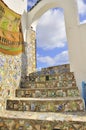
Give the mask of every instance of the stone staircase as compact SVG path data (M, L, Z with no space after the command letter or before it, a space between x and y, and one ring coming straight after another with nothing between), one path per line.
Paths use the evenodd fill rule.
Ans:
M25 77L25 83L22 83L20 87L15 92L15 98L13 99L7 99L6 106L6 111L4 116L2 112L2 118L0 118L0 129L7 130L56 130L85 130L86 128L86 118L84 101L80 96L78 88L76 85L76 81L75 80L74 75L70 70L70 66L68 65L60 65L62 66L57 66L53 67L45 68L40 71L29 74L29 76Z
M15 93L15 99L8 99L6 108L7 110L16 111L21 111L38 112L71 112L84 111L85 107L84 108L84 103L81 97L80 96L79 91L76 85L76 80L75 82L74 74L71 72L70 71L69 65L60 65L62 66L51 67L42 69L42 71L35 72L26 77L26 79L25 83L22 84L21 88L17 89Z

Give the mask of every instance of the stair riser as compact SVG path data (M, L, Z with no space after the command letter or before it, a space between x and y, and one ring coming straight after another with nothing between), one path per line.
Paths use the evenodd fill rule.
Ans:
M56 81L63 80L75 80L74 75L74 74L70 72L70 73L54 74L52 75L48 74L46 75L42 75L38 74L40 75L34 75L33 77L33 75L26 78L27 81L33 81L37 82L46 81L53 80L51 81L58 80Z
M10 100L7 100L7 110L22 111L28 111L32 112L30 111L37 112L67 112L71 111L72 112L79 111L83 111L84 109L83 101L81 100L77 100L67 101L63 100L65 101L51 101L53 100L49 101L29 101L23 100L17 101L19 100L12 100L14 101Z
M56 81L52 81L54 82L36 82L38 83L34 82L36 83L32 82L32 83L27 82L20 87L22 88L57 88L68 87L72 87L76 86L76 81L58 81L60 82Z
M60 90L53 90L55 89L49 90L39 90L41 89L35 90L16 90L16 97L20 97L18 98L22 97L26 97L29 98L27 97L40 98L38 97L42 98L46 98L49 97L47 98L52 97L52 98L59 97L65 97L70 96L71 97L80 96L79 92L77 88L76 89L72 88L74 89L70 89L62 90L64 89Z
M44 68L40 71L34 72L30 74L30 77L35 77L40 76L43 75L41 76L46 75L59 74L66 73L71 73L70 70L70 66L68 65L60 65L62 66L57 66L46 68Z

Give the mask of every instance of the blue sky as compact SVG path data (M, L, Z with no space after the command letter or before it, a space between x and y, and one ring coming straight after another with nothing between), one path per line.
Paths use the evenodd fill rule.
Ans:
M37 46L37 68L41 68L50 66L54 66L56 65L69 63L68 48L66 34L65 30L64 13L62 9L56 8L55 9L51 9L46 12L39 20L38 24L36 28L36 32ZM80 20L80 24L82 24L86 22L86 0L77 0L78 8L78 12ZM28 3L28 10L35 4L37 0L29 0Z

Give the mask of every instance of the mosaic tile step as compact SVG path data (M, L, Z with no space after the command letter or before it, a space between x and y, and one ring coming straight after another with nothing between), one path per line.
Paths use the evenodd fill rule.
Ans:
M17 89L15 93L15 96L19 98L23 97L27 97L40 98L41 97L42 98L53 97L51 98L60 97L68 97L66 96L73 97L80 96L80 95L79 91L77 87L71 87L67 88L60 89L59 87L59 89L55 88L56 89L50 88L48 88L44 89L46 88L34 89Z
M76 86L76 81L74 80L67 80L61 81L63 80L59 81L55 81L57 80L53 81L49 81L43 82L45 81L39 82L28 82L26 81L25 83L21 84L20 88L57 88L70 87Z
M59 74L63 73L70 72L70 65L68 64L64 65L56 66L46 68L42 68L42 70L36 72L30 73L30 77L34 77L44 75L48 75Z
M71 112L80 111L84 111L85 109L84 102L80 97L74 98L69 98L71 97L65 98L65 97L63 98L54 98L56 99L48 98L42 98L44 99L38 98L24 98L18 99L20 98L16 98L13 100L9 100L11 99L7 100L6 106L7 104L6 108L7 110L22 111L26 111L41 112Z
M26 112L18 111L9 111L7 110L3 112L1 110L0 113L0 118L7 119L7 118L12 119L16 119L20 120L18 119L23 120L21 119L28 120L32 120L36 121L34 120L38 121L36 120L45 121L49 121L54 122L52 121L56 122L55 121L57 122L59 121L72 122L79 122L83 123L86 122L86 111L82 112L83 111L79 112L78 111L76 112L67 112L59 113L47 112L49 113L43 112L32 112L24 111Z
M79 113L61 113L63 114L59 113L35 113L35 111L33 115L33 113L25 112L16 112L8 111L7 113L7 111L3 114L4 113L0 113L1 117L0 118L0 130L86 130L86 113L84 112L77 114Z
M53 80L51 81L58 80L56 81L65 80L75 80L74 75L74 73L72 72L65 72L67 73L55 74L50 75L52 74L45 74L39 75L41 74L37 75L31 75L31 74L24 79L27 81L33 81L37 82L44 81L48 81Z

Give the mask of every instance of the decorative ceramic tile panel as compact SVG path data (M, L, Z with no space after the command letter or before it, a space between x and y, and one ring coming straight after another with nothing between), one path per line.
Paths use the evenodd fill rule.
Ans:
M50 75L52 74L44 75L36 75L32 74L34 75L29 75L29 77L27 77L28 82L29 81L33 81L33 79L38 82L38 81L42 81L53 80L74 80L75 78L74 79L74 74L71 72L67 72L65 73L58 74L54 74Z
M84 105L83 100L79 98L80 99L76 98L69 98L70 100L67 99L67 97L64 101L61 97L61 100L60 98L57 100L58 99L52 100L53 99L49 100L48 99L42 100L36 100L38 99L34 100L36 99L30 100L31 99L27 100L20 100L22 99L18 100L7 100L7 110L21 111L25 111L40 112L68 112L83 111L84 109Z
M40 73L35 72L30 74L30 75L26 77L26 79L24 85L23 83L21 87L33 88L30 86L33 86L33 85L30 84L34 84L34 87L35 88L42 88L43 87L48 88L52 88L65 87L69 87L76 86L76 82L74 76L75 75L71 72L62 73L54 74L56 73L52 74L48 74L48 75L42 73L42 71L40 71ZM55 68L56 67L53 67L53 71Z
M1 53L0 54L0 96L5 102L8 97L10 98L14 98L15 94L15 90L25 82L25 77L27 74L27 68L28 70L27 63L27 59L28 59L27 57L29 56L30 52L28 53L24 53L14 56L8 55ZM25 46L25 51L27 48L27 51L29 47L30 48L29 46ZM32 36L34 35L35 37L34 33L33 29L31 32L33 33ZM33 39L35 42L35 38L34 36ZM34 59L35 57L35 51L34 53ZM32 66L34 67L36 65ZM34 70L30 71L33 72L33 71ZM30 70L32 69L31 67ZM36 63L32 63L34 64ZM3 109L3 106L2 107ZM5 106L4 107L5 109Z
M65 65L56 66L45 68L44 68L40 71L35 72L31 73L30 72L30 77L34 77L44 75L44 76L47 75L51 75L55 74L53 75L58 74L70 72L70 68L69 64L67 64Z
M59 97L64 97L68 96L73 97L78 96L76 97L80 96L78 88L74 87L70 87L72 88L57 89L52 89L54 88L50 89L44 89L46 88L42 89L17 89L16 92L16 96L19 97L28 97L39 98L37 97L41 98L39 97L44 98L49 97L47 98L52 97L52 98Z
M17 56L11 56L0 53L0 98L4 99L3 100L4 103L7 99L9 97L13 98L15 95L15 91L20 85L21 80L23 82L25 79L24 78L26 74L26 69L25 65L26 67L25 55L23 54L21 54ZM5 109L5 105L3 102L2 106L2 110L4 106ZM23 66L22 64L23 61Z
M27 69L28 73L28 74L33 72L36 71L36 36L35 31L31 28L29 31L29 35L28 44L28 48L27 52L28 56L28 64L27 68L29 69Z
M57 81L59 80L55 80L53 81L49 80L47 81L42 81L38 82L32 81L28 82L30 81L26 81L24 84L23 83L21 87L23 88L57 88L68 87L72 87L76 86L76 81L74 80L69 80L71 81L67 80L61 80ZM34 86L35 87L33 87L33 86Z

